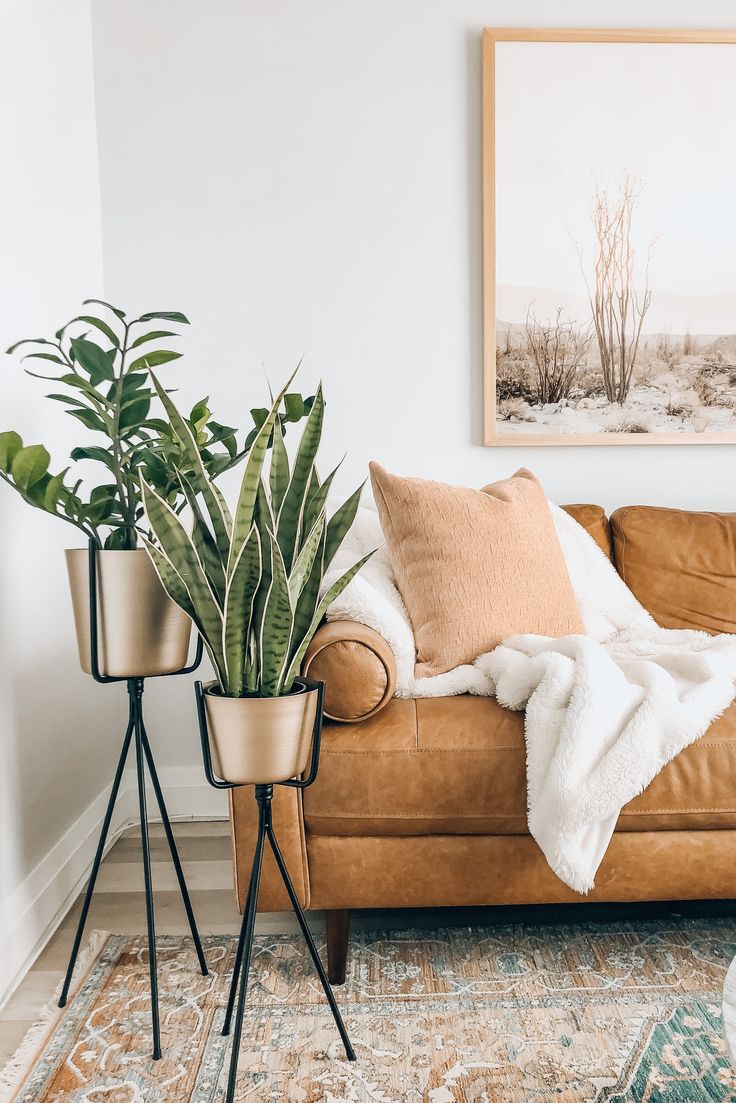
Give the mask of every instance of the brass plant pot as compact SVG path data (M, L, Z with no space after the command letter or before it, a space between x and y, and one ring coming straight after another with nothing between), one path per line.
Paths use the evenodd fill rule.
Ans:
M318 691L297 680L290 694L273 698L248 697L236 698L223 696L215 682L204 687L204 701L215 774L233 785L258 784L273 784L291 779L303 773L307 766L316 717Z
M100 671L104 676L124 678L153 676L173 673L186 665L191 631L191 619L167 596L145 549L97 551L98 658ZM65 552L71 592L80 661L83 672L91 673L89 589L89 553L87 549L70 549Z

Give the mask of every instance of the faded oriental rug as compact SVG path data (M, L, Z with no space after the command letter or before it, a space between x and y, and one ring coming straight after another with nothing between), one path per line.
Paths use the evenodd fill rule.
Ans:
M359 1060L348 1064L302 943L295 934L258 936L241 1053L238 1099L268 1103L518 1103L701 1103L736 1101L736 1077L723 1041L720 1000L725 972L736 951L736 919L700 918L558 926L509 926L367 933L357 932L352 944L349 984L336 990ZM35 1028L0 1082L0 1099L28 1103L209 1103L222 1099L229 1050L219 1032L236 943L232 937L209 937L204 944L212 976L199 976L189 941L178 936L159 939L163 1057L158 1063L150 1059L147 953L143 939L109 935L91 956L69 1007Z

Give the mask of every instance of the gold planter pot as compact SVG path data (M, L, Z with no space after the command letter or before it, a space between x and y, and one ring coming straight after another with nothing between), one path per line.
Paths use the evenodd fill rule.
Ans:
M145 549L97 551L98 656L100 671L105 676L123 678L152 676L173 673L186 665L191 631L191 619L167 596ZM89 588L89 554L87 549L70 549L65 552L71 592L80 661L83 671L91 674Z
M291 694L274 698L235 698L222 696L216 683L210 683L204 687L204 701L215 774L233 785L258 784L273 784L295 778L306 769L315 723L319 692L298 679Z

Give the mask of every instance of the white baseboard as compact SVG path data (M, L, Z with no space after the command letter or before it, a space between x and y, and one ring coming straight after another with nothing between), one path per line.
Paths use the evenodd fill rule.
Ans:
M0 904L0 931L2 935L2 954L0 958L0 1008L4 1005L51 937L69 910L88 878L94 857L110 791L108 787L95 799L10 896ZM227 818L227 799L224 793L213 789L203 779L201 770L195 767L171 767L158 769L170 817L177 820L210 820ZM125 774L111 824L107 847L112 846L126 828L139 822L136 775L130 768ZM148 814L151 823L160 819L154 793L149 789L147 795Z
M210 786L204 779L201 767L187 767L164 767L158 769L169 815L172 820L205 820L226 819L228 815L227 794ZM126 773L126 787L132 822L138 822L137 785L135 771L130 768ZM154 795L149 785L147 793L147 803L150 822L161 821Z

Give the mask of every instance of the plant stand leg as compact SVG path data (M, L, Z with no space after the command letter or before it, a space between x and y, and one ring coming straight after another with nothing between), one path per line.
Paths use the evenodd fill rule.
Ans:
M229 992L227 1005L223 1023L222 1036L229 1036L238 987L245 941L245 936L250 908L252 880L251 876L242 919L240 932ZM257 839L251 871L255 864L255 857L259 844Z
M152 783L180 890L202 975L207 976L208 970L194 915L189 893L164 799L153 757L141 709L141 727L142 743Z
M130 679L129 688L134 709L136 761L143 864L145 887L151 1002L153 1049L152 1055L154 1060L160 1059L161 1055L157 967L153 889L146 801L146 791L142 715L142 698L143 686L142 679Z
M356 1057L340 1012L320 958L312 935L300 905L274 834L271 819L270 801L266 811L266 833L294 911L311 956L325 995L330 1007L349 1061L355 1061Z
M86 924L93 894L109 831L111 821L129 751L134 728L134 718L131 712L106 811L99 838L96 852L85 895L64 982L58 1004L61 1009L66 1005L71 982Z
M235 1025L228 1079L226 1098L226 1103L233 1103L236 1083L240 1045L242 1034L250 961L253 939L265 839L265 812L263 803L259 798L259 820L257 840L249 886L247 905L241 930L238 952L241 962L241 968ZM256 786L256 794L259 789L272 787Z
M351 914L349 910L327 910L325 914L325 922L327 947L328 977L332 986L345 984Z

